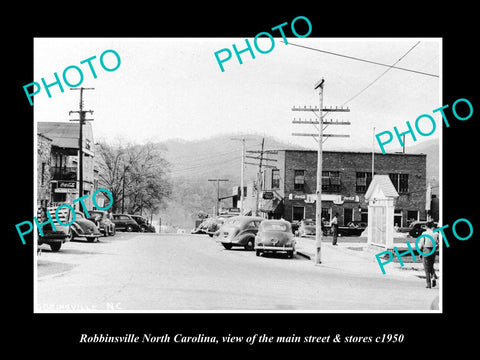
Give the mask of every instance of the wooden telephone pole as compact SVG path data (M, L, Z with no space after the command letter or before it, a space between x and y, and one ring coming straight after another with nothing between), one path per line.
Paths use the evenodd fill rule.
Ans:
M80 110L78 111L70 111L69 115L73 113L79 113L79 119L71 119L68 121L79 121L79 140L78 144L79 150L78 156L79 160L79 177L78 175L79 181L79 197L82 197L84 195L83 192L83 126L85 123L85 121L93 121L93 119L86 119L84 114L88 113L93 114L93 110L83 110L83 90L94 90L94 88L87 88L81 87L79 88L72 88L69 90L80 90L80 102L79 106Z
M265 157L264 158L264 154L275 154L278 152L274 150L264 150L264 138L262 138L262 143L260 151L246 151L249 153L256 153L260 155L256 156L246 156L246 158L254 159L259 161L258 164L250 162L245 162L245 164L251 165L255 165L259 167L257 175L257 189L256 194L255 211L254 213L257 217L259 213L259 208L260 194L263 190L263 182L262 178L263 172L263 168L277 168L274 166L269 164L265 164L264 161L272 161L276 162L278 160Z
M316 199L316 247L315 264L321 264L322 223L322 219L321 215L322 211L321 197L322 191L322 150L323 138L336 137L349 137L349 135L333 134L323 134L324 125L328 126L329 125L350 125L350 122L326 121L322 120L324 116L323 112L349 112L349 108L329 108L327 109L323 108L324 79L323 78L315 84L314 89L319 91L319 108L307 108L306 106L303 108L292 108L292 111L309 111L314 113L319 118L316 120L298 121L294 119L293 123L298 124L309 124L318 125L318 134L310 133L291 133L295 136L311 136L318 142L317 165Z
M216 210L215 210L217 217L219 214L219 204L220 200L219 187L219 182L222 181L230 181L227 179L222 179L216 178L218 179L208 179L208 181L213 182L217 182L217 193Z

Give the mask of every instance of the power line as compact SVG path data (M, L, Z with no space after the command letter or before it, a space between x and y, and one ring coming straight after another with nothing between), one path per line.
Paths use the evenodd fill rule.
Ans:
M401 57L392 65L376 78L365 87L359 92L348 100L341 105L343 106L345 105L357 97L372 85L382 77L389 71L393 68L395 68L395 65L399 62L415 48L420 42L419 40L413 47L412 47Z
M228 156L239 152L236 150L234 151L225 152L217 153L211 153L206 156L201 157L197 157L197 153L192 153L191 155L187 156L183 156L175 157L170 159L166 159L172 162L177 162L182 161L186 163L197 163L200 161L207 161L211 160L216 159L219 157Z
M242 156L237 156L231 159L223 160L220 162L212 164L198 164L190 167L178 169L176 169L169 171L169 174L174 174L183 172L197 169L202 168L207 168L204 170L210 170L217 167L223 166L227 163L232 163L230 162L238 161L241 157Z
M437 75L428 73L401 67L392 66L390 65L378 62L360 58L342 54L332 52L315 48L310 47L302 45L300 45L289 42L288 44L291 45L303 48L328 54L342 57L350 59L364 62L396 69L415 73L423 75L435 77L440 77Z

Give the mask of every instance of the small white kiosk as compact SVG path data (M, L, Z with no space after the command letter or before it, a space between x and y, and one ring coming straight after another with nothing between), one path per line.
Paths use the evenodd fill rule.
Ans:
M394 205L395 199L399 196L388 175L374 175L370 185L366 191L365 198L368 202L368 227L367 231L368 237L368 244L380 246L386 249L393 249L394 219Z

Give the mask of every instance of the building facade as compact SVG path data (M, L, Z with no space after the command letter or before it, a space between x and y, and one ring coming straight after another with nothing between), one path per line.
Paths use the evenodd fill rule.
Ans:
M63 203L70 203L74 200L84 195L91 195L96 190L97 182L94 159L93 134L91 124L87 122L83 127L83 194L79 195L79 124L63 122L37 122L37 149L38 153L37 166L37 202L43 200L42 206L56 206ZM90 196L83 201L88 209L92 209L93 205ZM44 159L49 144L49 162ZM83 211L78 201L75 205L79 211ZM48 181L46 177L48 172Z
M277 150L275 168L264 169L262 192L259 208L271 217L294 221L304 219L314 219L316 209L317 151L309 150ZM347 225L351 222L367 222L368 218L367 204L365 194L372 179L372 152L356 152L324 151L322 167L322 217L328 221L337 212L340 225ZM388 154L374 153L374 173L389 176L399 196L395 203L394 223L400 227L407 226L414 220L425 220L427 215L426 204L426 155L397 153Z
M45 207L49 204L50 200L50 181L51 177L50 166L52 139L49 138L39 133L37 135L37 207Z

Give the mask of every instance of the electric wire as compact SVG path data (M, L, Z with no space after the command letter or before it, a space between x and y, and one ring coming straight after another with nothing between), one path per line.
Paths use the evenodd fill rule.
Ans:
M393 66L374 61L369 60L351 56L332 52L315 48L310 47L289 42L288 45L291 45L303 48L332 55L343 57L350 59L364 62L387 67L391 67L395 69L406 71L419 74L438 78L440 76L433 74L419 71L400 67Z
M365 87L355 95L343 103L341 106L343 106L350 102L361 94L371 86L382 77L389 71L394 68L395 68L395 65L399 62L413 50L420 42L419 40L413 47L412 47L401 57L392 65L382 73Z

